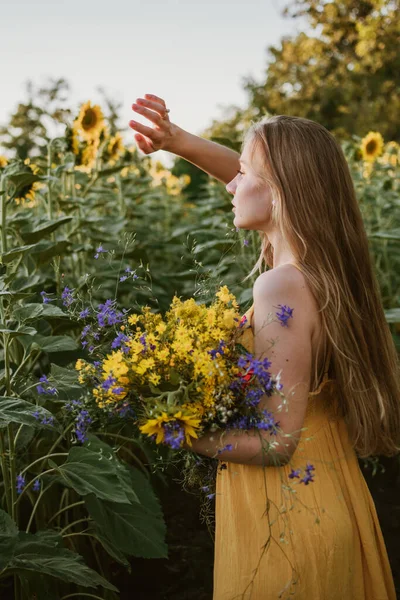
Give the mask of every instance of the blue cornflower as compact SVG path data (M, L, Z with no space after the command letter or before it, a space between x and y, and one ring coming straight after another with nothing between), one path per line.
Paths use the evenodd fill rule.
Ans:
M20 475L17 476L16 485L17 493L20 494L21 494L26 484L25 476L20 474Z
M232 444L228 444L223 448L218 450L217 453L219 454L225 451L231 451L233 447Z
M178 449L181 447L181 443L185 438L183 426L176 422L170 422L163 424L164 432L164 442L168 445L173 449Z
M36 391L37 389L38 394L41 394L54 395L57 393L57 389L55 387L51 387L46 375L42 375L39 380L41 383L37 384ZM46 385L41 385L44 384Z
M96 254L94 256L95 259L98 259L101 253L105 253L108 251L106 250L105 250L101 244L100 245L96 250Z
M91 417L89 415L88 411L83 409L78 414L75 420L76 421L75 432L78 439L82 444L87 440L87 435L86 435L88 427L92 421Z
M103 304L99 304L99 311L97 317L98 323L100 327L104 327L107 325L113 325L118 323L123 320L123 316L121 312L114 309L114 303L110 298Z
M294 470L296 469L292 469L288 476L288 477L292 479L296 477L297 478L301 477L300 476L300 469Z
M113 341L111 345L111 348L114 349L118 348L123 344L129 340L129 338L125 335L121 331Z
M61 295L63 301L63 305L67 307L71 306L71 305L75 300L73 297L72 292L75 291L70 289L66 286L63 291Z
M217 349L213 349L207 352L211 355L211 356L213 360L216 358L217 353L218 353L223 356L224 352L223 350L225 346L226 348L226 344L224 340L221 340Z
M108 391L112 386L116 384L117 379L110 374L104 382L102 382L101 386L104 390Z
M40 294L42 298L44 304L47 304L54 300L55 299L51 299L45 291L41 291Z
M288 326L287 322L289 318L292 318L293 309L289 308L289 306L279 304L278 307L280 307L280 312L275 313L280 321L282 326Z

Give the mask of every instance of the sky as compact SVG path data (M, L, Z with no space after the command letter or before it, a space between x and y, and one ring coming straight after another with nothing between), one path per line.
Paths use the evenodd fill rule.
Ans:
M3 125L20 102L27 101L26 82L30 79L35 87L45 85L49 78L65 78L70 84L69 107L78 113L80 104L88 100L101 104L103 100L98 88L102 87L110 98L122 103L120 126L126 128L130 119L152 126L147 119L132 111L131 104L146 93L154 94L164 99L170 111L169 120L197 136L216 119L223 119L229 106L246 107L249 99L243 88L243 79L250 76L260 83L264 80L268 45L278 45L283 36L291 36L305 29L301 21L282 17L281 13L289 0L172 0L69 0L65 3L58 0L1 0L0 43L2 47L0 121ZM168 166L172 165L173 155L162 150L150 155ZM123 134L127 145L136 145L133 131L129 129Z

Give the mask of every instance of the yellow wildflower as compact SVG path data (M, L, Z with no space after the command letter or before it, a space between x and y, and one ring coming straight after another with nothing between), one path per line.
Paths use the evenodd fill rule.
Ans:
M7 158L3 155L0 155L0 168L4 168L8 163L8 162Z

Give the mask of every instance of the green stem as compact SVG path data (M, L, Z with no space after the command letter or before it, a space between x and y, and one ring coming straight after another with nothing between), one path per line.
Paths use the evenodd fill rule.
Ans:
M55 448L56 448L59 443L64 437L68 430L72 428L75 424L74 422L71 422L66 428L63 433L59 436L52 446L49 451L49 454L51 454ZM43 467L43 463L40 468L40 471ZM41 460L43 460L42 457Z
M11 489L11 496L12 500L11 511L11 515L18 527L18 512L16 503L17 501L16 478L15 446L14 441L14 434L12 424L11 422L7 427L8 434L9 440L9 455L10 467Z
M47 524L49 524L49 523L63 512L69 509L80 505L84 504L86 503L82 500L81 500L64 507L58 511L49 519Z
M77 592L79 593L73 593L62 597L61 600L67 600L67 599L79 596L79 597L83 597L83 596L96 599L98 600L102 600L104 599L96 595L89 593L81 592Z
M39 462L51 457L60 456L68 456L68 453L64 453L56 453L48 454L44 456L37 459L31 463L21 471L21 474L23 474L34 465Z
M1 217L1 252L3 253L7 252L7 245L6 222L6 193L2 193L0 197ZM0 192L5 192L5 186L4 182L5 180L4 175L0 178Z
M28 533L29 531L34 517L40 501L45 492L51 487L52 483L50 483L47 487L42 489L40 492L39 496L38 496L34 505L27 525L26 532Z
M57 470L53 468L48 470L41 473L28 482L14 503L18 504L26 491L37 479L45 475L46 474L56 471Z
M91 520L90 517L86 517L74 521L70 523L58 533L60 533L60 535L63 535L65 531L77 524Z
M9 473L7 465L6 456L6 450L5 437L4 433L2 429L0 429L0 443L1 463L1 467L4 483L7 508L7 512L11 515L12 501L10 491L10 484Z

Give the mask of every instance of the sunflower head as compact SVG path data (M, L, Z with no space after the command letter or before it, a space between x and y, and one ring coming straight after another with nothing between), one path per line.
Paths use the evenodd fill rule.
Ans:
M107 154L109 162L116 162L119 158L121 156L125 153L125 148L123 143L123 139L120 133L117 133L115 136L111 137L109 142L107 146Z
M28 158L24 160L24 165L26 165L26 171L27 175L26 182L18 191L17 195L14 199L17 205L26 206L27 208L31 208L37 205L37 198L35 198L36 192L46 186L40 182L34 177L39 171L38 166L30 163L30 159Z
M79 152L76 160L75 169L82 172L89 173L94 169L96 163L96 159L99 147L99 140L98 138L86 144Z
M104 116L101 109L98 105L91 106L91 102L89 101L81 106L80 112L74 124L75 128L86 141L91 141L99 137L102 131L105 127L105 123Z
M67 126L65 134L65 136L67 147L67 151L77 155L79 154L79 141L78 132L74 124L72 128Z
M362 156L364 160L370 162L374 162L378 156L380 156L383 150L384 145L384 141L382 135L378 132L374 132L370 131L362 140L361 144L361 148Z

